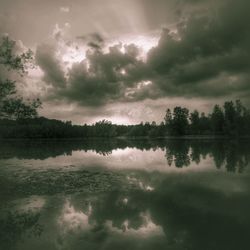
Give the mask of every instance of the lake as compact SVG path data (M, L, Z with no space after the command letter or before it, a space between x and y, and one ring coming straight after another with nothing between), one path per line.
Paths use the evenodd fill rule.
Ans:
M9 140L0 142L0 249L35 250L59 250L101 249L106 250L129 249L211 250L241 250L250 249L249 237L250 233L250 142L246 140L186 139L150 140L100 139L87 141L77 140Z

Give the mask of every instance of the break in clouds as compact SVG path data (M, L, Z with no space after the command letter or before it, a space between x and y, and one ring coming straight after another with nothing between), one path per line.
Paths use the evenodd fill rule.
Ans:
M33 17L31 27L36 26L36 14L41 30L41 34L35 30L33 34L29 31L28 27L20 27L24 30L23 34L18 31L9 32L12 22L7 20L0 25L0 31L23 36L24 43L30 44L35 52L35 63L40 71L38 83L45 84L47 90L43 93L45 102L58 101L68 103L73 103L81 107L96 109L105 105L114 105L138 103L148 100L161 100L173 98L183 98L187 100L198 98L206 100L225 100L239 98L246 102L250 93L249 81L250 51L250 2L246 0L223 0L217 1L195 0L181 1L183 0L155 1L146 0L128 1L107 1L104 6L103 1L84 1L57 1L49 2L43 5L35 7L33 1L16 1L19 5L34 10L29 14ZM2 11L1 19L8 19L7 14L10 3L3 1L2 5L6 8L6 12ZM44 39L45 29L49 34L48 39ZM40 20L46 12L48 17L43 17L44 23ZM25 17L24 23L32 20Z

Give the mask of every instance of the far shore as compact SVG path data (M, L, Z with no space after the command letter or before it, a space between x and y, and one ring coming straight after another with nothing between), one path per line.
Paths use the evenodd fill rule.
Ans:
M216 135L185 135L181 136L162 136L158 137L142 136L127 136L107 137L103 136L103 137L99 136L99 137L74 137L70 138L68 137L62 138L48 137L44 138L34 137L27 138L29 137L11 138L1 138L0 136L0 140L5 141L26 140L31 140L50 141L72 141L70 140L77 141L84 141L97 140L95 141L102 140L167 140L178 139L182 140L185 139L190 140L188 139L193 140L197 139L197 140L201 139L212 140L217 140L221 139L226 140L250 139L250 135L244 136L236 136Z

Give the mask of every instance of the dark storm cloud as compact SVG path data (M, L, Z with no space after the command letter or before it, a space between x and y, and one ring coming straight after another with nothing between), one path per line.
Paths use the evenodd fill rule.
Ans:
M44 81L52 85L57 88L62 87L64 87L66 83L66 80L64 76L64 72L60 64L60 62L56 57L55 52L55 48L52 46L45 44L38 46L35 56L36 62L43 71L44 73Z
M96 43L92 42L90 42L89 41L88 46L93 49L100 50L101 48L101 46Z
M77 36L76 39L77 39L83 42L83 43L87 43L88 47L89 47L96 50L101 50L103 48L104 44L104 39L101 34L100 34L96 32L86 35Z
M178 33L179 39L174 39L169 30L164 30L160 39L158 46L150 51L148 57L148 63L153 70L157 73L157 78L153 79L162 91L169 95L198 95L203 96L209 93L213 97L213 93L212 88L217 96L218 92L222 95L227 94L229 86L224 82L219 83L215 86L207 86L207 81L214 82L221 77L221 73L229 77L236 76L240 79L242 74L249 74L250 62L250 16L248 12L250 8L250 2L246 0L238 1L224 1L224 6L219 6L214 13L208 12L201 16L195 16L190 18L185 22L179 23L178 28ZM236 82L240 87L233 86L232 90L237 91L241 91L242 83ZM223 81L228 81L225 76ZM220 88L220 84L226 88ZM217 86L220 91L216 91ZM204 84L204 88L200 87Z
M227 97L233 94L240 97L245 93L250 93L249 81L250 77L250 17L249 13L250 5L249 0L240 0L236 2L231 0L223 0L214 2L203 0L169 1L166 6L166 1L157 0L154 4L163 11L169 12L168 7L175 12L172 19L176 25L163 30L157 46L149 51L146 62L138 59L139 49L133 44L124 46L125 52L121 52L122 44L111 47L107 53L103 53L104 38L98 33L91 33L90 35L76 37L85 42L91 48L85 61L73 65L68 74L67 85L59 62L55 57L52 51L47 48L39 48L37 54L37 62L45 73L46 80L58 87L54 94L58 97L77 102L83 105L95 106L111 102L136 101L149 98L154 99L168 96L203 97ZM153 3L145 0L144 5L148 12ZM161 19L157 21L158 26L164 18L164 14L159 14Z
M55 93L58 97L62 97L71 100L76 101L81 104L92 106L99 105L116 100L121 101L124 97L127 88L131 88L135 86L136 80L141 79L143 74L145 76L145 67L143 63L137 59L138 52L138 48L132 44L125 47L125 51L123 54L120 49L122 45L118 44L109 48L109 52L105 53L99 50L88 51L86 60L79 63L74 63L68 74L68 78L67 87L62 87Z
M84 35L76 36L76 38L85 42L87 41L91 42L102 43L104 42L104 39L101 34L100 34L96 32L92 33L91 33L87 35Z
M98 33L93 33L89 35L91 36L91 38L95 41L99 43L103 43L104 42L104 38Z
M92 33L91 35L90 33L89 39L90 41L88 42L88 46L93 49L100 50L101 50L104 45L104 40L100 34L98 33Z

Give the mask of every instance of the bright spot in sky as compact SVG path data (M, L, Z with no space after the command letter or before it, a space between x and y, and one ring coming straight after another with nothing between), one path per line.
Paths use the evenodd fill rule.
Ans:
M119 72L123 75L127 74L125 73L127 72L123 69Z
M116 124L129 124L131 122L129 118L127 117L113 116L112 118L111 116L109 120L113 123Z
M57 40L58 50L57 56L62 59L63 65L65 72L72 67L73 63L79 63L86 59L86 52L87 52L89 48L87 44L80 43L76 41L68 42L67 43L67 39L63 39L61 38L68 35L66 35L70 28L70 24L66 23L62 29L57 23L53 31L53 36L55 37L59 34L61 34ZM128 45L133 44L138 47L140 53L137 59L145 61L147 58L147 54L149 50L157 45L160 35L131 35L129 36L124 36L111 40L107 40L105 45L102 49L103 53L109 53L109 48L113 46L120 45L120 51L125 54L125 47ZM121 69L120 74L122 75L126 75L126 71L123 69ZM149 84L148 82L143 82L142 85L145 86ZM89 63L87 60L84 63Z
M138 36L136 39L136 37L132 39L131 39L130 43L134 43L135 44L139 47L141 47L144 51L145 52L147 53L151 48L157 45L159 38L157 37L150 37L142 36Z
M138 36L134 36L122 37L118 40L114 41L109 44L109 46L113 46L118 44L122 42L123 46L121 49L122 53L125 50L124 45L134 44L135 45L141 50L141 58L139 59L146 60L148 51L152 48L156 46L157 46L159 39L160 35L152 36L140 35L136 35Z
M66 50L62 57L63 62L69 64L66 66L71 67L72 65L72 64L83 61L85 58L86 60L85 50L82 48L77 47L75 48L70 48Z

